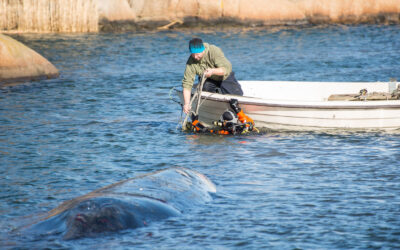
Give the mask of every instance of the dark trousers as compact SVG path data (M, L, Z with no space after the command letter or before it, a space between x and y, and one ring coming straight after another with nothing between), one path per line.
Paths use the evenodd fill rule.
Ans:
M234 75L234 72L231 72L231 73L226 80L221 81L217 81L210 79L208 79L204 82L203 91L212 92L212 93L219 92L223 94L231 94L243 96L243 92L240 85L236 79Z

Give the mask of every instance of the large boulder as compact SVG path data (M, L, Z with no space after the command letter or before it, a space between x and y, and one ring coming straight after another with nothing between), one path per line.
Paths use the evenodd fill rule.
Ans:
M0 85L10 82L18 82L41 79L54 78L59 76L59 72L57 68L46 59L38 53L12 38L6 35L0 34Z

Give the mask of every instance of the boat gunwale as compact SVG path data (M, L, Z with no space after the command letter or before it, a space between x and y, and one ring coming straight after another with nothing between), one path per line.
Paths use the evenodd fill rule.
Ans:
M400 109L400 100L391 100L357 101L316 101L312 102L308 101L295 101L268 100L255 97L246 96L228 95L224 95L216 93L203 92L201 98L204 100L210 100L220 102L224 102L228 103L232 99L238 99L239 103L245 105L265 106L274 107L290 108L327 109ZM300 104L295 104L295 102L302 103Z

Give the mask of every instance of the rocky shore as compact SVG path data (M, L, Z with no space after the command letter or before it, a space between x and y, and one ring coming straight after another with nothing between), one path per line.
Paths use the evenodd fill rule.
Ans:
M216 26L243 26L247 27L277 25L298 25L335 23L346 24L358 24L362 23L377 24L400 24L400 0L254 0L250 1L244 0L118 0L28 0L15 1L0 0L0 32L76 32L127 31L200 27L205 26L209 27Z

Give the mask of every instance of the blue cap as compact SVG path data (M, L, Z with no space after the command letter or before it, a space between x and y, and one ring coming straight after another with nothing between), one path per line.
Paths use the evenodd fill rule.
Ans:
M200 53L204 51L205 49L204 45L201 39L199 38L195 38L191 40L190 39L189 45L189 49L190 53L194 54L195 53Z

